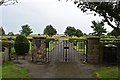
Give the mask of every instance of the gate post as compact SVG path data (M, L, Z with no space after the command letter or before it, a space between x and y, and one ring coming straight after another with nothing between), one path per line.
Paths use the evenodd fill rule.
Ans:
M87 62L93 64L99 64L99 60L100 48L99 50L100 46L100 41L99 43L100 39L101 38L95 37L89 37L91 38L87 38L88 42L88 44L87 49L88 47L87 51L88 49L87 54Z
M35 58L36 61L40 61L42 57L43 59L45 56L43 55L45 55L44 51L45 45L44 43L46 39L46 37L33 37L34 41L34 46L35 52L34 53L36 54L32 54L32 60L33 62Z

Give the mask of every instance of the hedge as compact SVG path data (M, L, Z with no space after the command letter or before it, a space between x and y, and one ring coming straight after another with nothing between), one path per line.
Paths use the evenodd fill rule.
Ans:
M75 41L80 42L85 40L86 39L74 38L69 38L69 42L71 42L71 43Z

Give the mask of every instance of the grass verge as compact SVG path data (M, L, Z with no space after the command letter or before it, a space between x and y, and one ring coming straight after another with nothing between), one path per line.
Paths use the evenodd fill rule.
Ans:
M29 71L23 68L21 68L15 65L15 64L11 62L7 62L3 64L2 67L2 78L29 78L28 72Z
M118 76L120 73L118 70L118 67L117 66L114 66L110 67L103 67L97 68L96 73L95 71L97 78L109 78L113 79L114 78L118 78L120 76Z

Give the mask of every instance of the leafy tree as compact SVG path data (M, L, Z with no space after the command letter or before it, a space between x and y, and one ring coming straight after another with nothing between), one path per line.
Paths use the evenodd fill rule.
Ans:
M55 28L54 29L52 25L47 25L46 28L45 28L43 33L44 33L45 35L52 36L56 34L57 34L57 32Z
M94 35L99 36L103 34L101 33L106 33L107 32L105 28L102 26L104 26L104 22L103 21L99 22L92 21L93 26L90 27L93 28L94 33L92 34L96 34Z
M83 33L83 36L87 36L87 34L85 33Z
M27 25L20 26L22 27L22 30L19 31L20 33L27 36L31 34L32 32L33 34L33 32L29 25L25 24Z
M2 26L0 29L0 35L5 35L5 32Z
M93 11L97 13L104 18L105 22L109 23L107 24L109 25L113 28L115 29L119 29L120 27L120 2L117 1L119 0L115 0L110 2L101 2L103 1L97 2L92 2L92 0L89 0L89 2L83 2L80 0L75 0L74 3L78 5L76 6L81 9L81 11L85 12L91 10L89 11ZM113 20L116 24L115 26L112 24ZM96 15L95 13L94 15Z
M108 35L118 37L116 36L120 36L120 29L113 29L112 31L107 34Z
M75 35L75 36L79 37L84 35L83 34L81 30L77 29Z
M75 36L76 33L76 29L74 27L68 26L65 31L64 34L65 32L65 35L71 36L69 37Z
M83 10L83 13L89 11L94 11L95 12L94 16L96 16L96 13L103 17L105 22L107 22L108 26L109 25L114 29L120 29L120 1L118 0L112 0L114 1L111 0L107 2L100 1L98 2L93 2L93 0L88 0L86 1L82 0L84 1L80 0L71 0L75 2L73 3L76 4L78 8L80 8L82 12ZM113 25L112 22L115 22L116 25ZM60 1L62 0L57 0ZM65 0L67 1L69 0Z
M10 36L14 36L14 33L13 32L9 32L8 35Z
M112 36L110 31L109 33L108 31L107 36Z

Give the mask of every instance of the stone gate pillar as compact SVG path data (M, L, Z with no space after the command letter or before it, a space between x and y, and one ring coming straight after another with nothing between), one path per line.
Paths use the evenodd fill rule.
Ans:
M33 37L34 41L33 39L34 44L34 48L39 49L44 48L45 47L44 42L46 39L45 37Z
M46 37L33 37L34 41L33 39L35 52L34 55L34 59L35 57L36 61L40 61L41 57L42 59L45 54L44 51L45 50L44 47L45 49L45 44L44 43L46 39Z
M100 39L101 38L95 37L89 37L91 38L87 38L88 42L88 47L87 51L88 49L87 54L87 62L93 64L99 64L99 58L100 50L99 52L100 48L99 50L100 46L100 41L99 43Z

